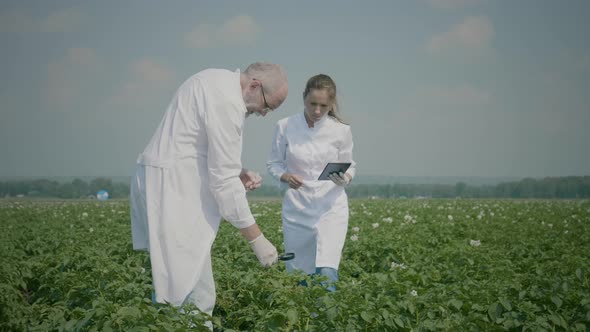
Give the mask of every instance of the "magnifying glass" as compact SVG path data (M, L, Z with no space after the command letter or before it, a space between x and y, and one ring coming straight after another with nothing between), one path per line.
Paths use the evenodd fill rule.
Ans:
M293 253L285 253L281 255L277 258L281 261L287 261L291 260L295 258L295 254Z

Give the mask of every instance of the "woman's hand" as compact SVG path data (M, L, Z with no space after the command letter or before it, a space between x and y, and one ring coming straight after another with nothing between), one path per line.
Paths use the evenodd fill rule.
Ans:
M328 178L334 182L336 184L340 186L345 186L349 184L351 179L350 175L349 174L340 172L341 173L333 173L328 176Z
M281 181L286 183L290 186L289 187L293 189L297 189L303 185L303 180L300 176L290 173L284 173L281 177Z

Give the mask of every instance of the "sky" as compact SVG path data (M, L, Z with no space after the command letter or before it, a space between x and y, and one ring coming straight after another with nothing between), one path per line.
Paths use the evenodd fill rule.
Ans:
M149 141L176 89L185 79L206 68L245 69L251 62L266 61L283 64L289 79L289 97L279 109L264 117L247 117L244 131L243 166L266 175L266 161L275 124L280 119L303 111L302 91L308 78L319 73L329 74L336 82L342 115L351 125L358 174L398 176L447 176L532 177L590 175L590 0L507 0L257 1L169 1L135 0L121 1L5 0L0 3L0 176L124 176L133 174L135 159Z

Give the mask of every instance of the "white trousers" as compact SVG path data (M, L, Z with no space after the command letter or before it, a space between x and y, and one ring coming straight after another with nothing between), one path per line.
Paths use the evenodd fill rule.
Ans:
M182 304L193 304L203 312L209 314L211 317L214 308L216 299L215 286L214 282L210 255L208 255L203 268L200 279L198 280L193 289L186 298ZM213 326L211 321L206 321L204 325L212 331L213 331Z
M188 295L182 304L187 304L191 303L198 307L203 312L212 315L216 299L216 293L211 262L211 257L209 253L206 259L199 279L192 290Z
M208 313L211 317L215 304L216 298L215 287L212 270L211 259L210 254L203 268L203 272L200 279L198 280L193 289L185 299L181 305L189 304L193 304L203 312ZM204 325L212 331L213 329L212 321L206 321ZM155 292L152 296L152 302L156 302ZM193 313L197 315L197 312Z

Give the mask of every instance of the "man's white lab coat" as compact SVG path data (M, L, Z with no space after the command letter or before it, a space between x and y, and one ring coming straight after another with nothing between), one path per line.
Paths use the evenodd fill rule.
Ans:
M148 250L150 255L154 288L157 302L169 302L175 305L181 305L196 287L199 294L197 306L202 310L211 314L215 303L215 291L210 259L210 252L222 217L238 228L245 228L255 223L245 196L245 189L239 177L241 169L242 132L246 111L240 84L240 73L219 69L207 69L196 74L183 83L174 96L159 126L144 151L138 156L136 173L131 186L131 213L133 248L137 250Z
M353 142L350 127L326 115L309 129L303 112L278 121L276 127L271 151L267 164L268 171L277 180L286 172L301 176L305 183L298 189L289 189L285 192L282 211L284 240L286 252L295 252L295 259L287 262L287 270L302 270L308 274L314 273L316 267L327 267L338 269L348 225L348 202L345 190L331 181L318 181L317 179L328 162L351 162L352 164L347 173L354 177L356 169L352 158Z

